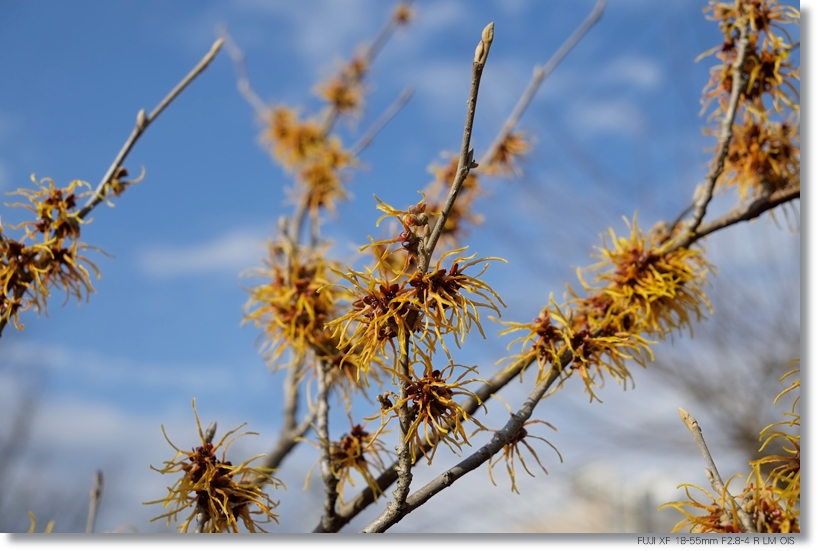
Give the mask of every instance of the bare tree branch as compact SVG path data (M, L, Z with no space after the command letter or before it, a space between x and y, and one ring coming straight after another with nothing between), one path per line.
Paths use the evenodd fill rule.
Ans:
M93 195L89 199L77 215L84 220L94 207L104 200L106 193L106 186L121 166L130 151L144 131L161 113L211 62L222 46L224 40L220 39L213 44L212 48L193 69L169 93L147 117L144 108L138 112L136 125L131 134L101 180Z
M219 37L223 40L228 53L232 60L236 72L237 80L237 87L240 93L256 112L258 116L263 118L269 111L268 107L262 99L256 93L251 86L247 70L245 57L241 49L237 46L228 32L225 25L219 23L216 30Z
M707 467L705 473L715 492L729 499L735 512L737 513L739 521L744 532L755 533L757 532L748 513L743 510L726 488L713 459L704 440L701 428L696 420L687 411L680 407L678 409L681 418L693 436L704 458Z
M762 197L743 207L733 209L725 215L717 219L702 225L689 237L693 239L690 244L710 234L743 221L749 221L778 206L796 199L800 199L800 186L796 186L774 192L768 196ZM680 243L676 248L684 246Z
M598 0L593 10L583 22L561 46L545 65L535 67L532 79L504 124L500 132L480 160L480 164L488 164L496 154L498 149L512 131L527 108L544 80L550 75L557 66L601 17L605 7L607 0Z
M692 238L705 216L707 207L712 198L716 182L723 171L725 162L733 134L733 126L737 112L739 101L743 92L745 82L743 68L746 59L749 41L748 28L748 22L744 21L739 27L740 36L738 41L736 58L733 65L733 79L730 99L723 119L715 155L709 172L703 184L697 188L694 199L693 214L691 218L683 227L681 234L690 234L682 240L683 246L687 246L692 242Z
M318 378L317 415L317 433L319 444L322 476L325 487L324 512L321 521L322 525L328 527L334 522L336 501L338 497L338 478L333 474L331 451L331 444L328 425L329 421L329 402L328 398L329 386L329 366L320 359L317 363Z
M351 149L351 155L357 156L370 145L374 138L406 104L413 94L412 88L406 88L397 99L372 125L357 142Z
M95 529L95 525L103 487L103 476L102 471L98 470L95 475L94 484L91 490L90 495L89 513L86 528L86 533L93 533Z
M477 47L473 64L471 89L468 101L467 115L456 176L440 215L432 231L428 236L420 249L421 253L418 265L418 272L424 275L427 271L435 248L459 192L471 169L476 167L473 156L474 151L470 147L472 130L480 82L482 74L494 36L494 22L486 26L482 32L481 40Z

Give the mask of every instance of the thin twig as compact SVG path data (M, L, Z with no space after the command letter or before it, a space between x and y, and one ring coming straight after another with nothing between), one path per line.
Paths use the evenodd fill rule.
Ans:
M300 441L300 440L312 427L316 417L317 410L314 406L305 416L299 424L290 431L282 430L278 440L271 451L264 456L261 467L272 469L277 469L283 460ZM263 485L270 482L269 477L259 476L252 483L256 485Z
M296 416L299 399L299 371L300 363L297 363L289 368L284 383L284 432L292 432L296 424Z
M319 440L322 476L325 486L324 513L321 520L322 526L329 527L335 522L335 508L338 495L338 480L333 471L332 465L331 444L328 425L329 421L329 402L328 398L329 388L329 373L330 367L322 360L318 360L317 365L318 376L317 417L317 435Z
M592 12L552 56L545 65L535 66L532 79L509 116L498 135L482 157L479 164L488 164L496 154L498 149L518 123L524 112L531 102L542 83L553 71L557 66L601 17L607 0L598 0Z
M682 228L682 234L687 234L689 239L696 231L704 218L708 205L712 198L716 182L722 173L733 134L733 126L737 113L739 101L744 91L745 82L743 68L747 54L749 41L748 22L744 21L739 27L739 37L736 58L732 67L733 75L733 82L728 106L723 118L715 154L711 166L704 183L697 187L694 198L693 216Z
M748 513L742 509L726 488L703 437L702 431L696 419L691 416L686 410L680 407L678 410L681 418L693 436L704 458L707 467L705 471L706 476L710 482L713 489L719 495L729 499L738 516L739 522L744 532L755 533L757 532Z
M422 246L420 255L418 273L425 274L428 269L434 250L459 192L471 169L477 166L474 162L473 156L474 152L470 147L473 124L480 82L494 36L494 23L492 22L483 29L480 41L475 52L472 70L471 88L468 101L466 120L456 174L445 203L434 227Z
M93 486L90 493L90 502L86 528L86 533L93 533L95 529L95 525L103 487L103 476L101 470L97 470L95 476Z
M367 70L375 58L392 35L397 24L392 14L371 44L365 49L362 57ZM340 114L339 108L332 104L326 112L322 125L323 132L327 134L331 131ZM356 79L359 83L365 74L365 71Z
M413 94L412 88L406 88L395 101L370 127L350 150L353 157L357 157L362 151L368 147L375 137L407 103Z
M774 192L768 196L762 197L743 207L733 209L722 217L704 224L686 238L685 241L692 239L690 243L685 245L683 241L673 246L674 249L689 245L712 233L743 221L749 221L780 205L796 199L800 199L800 185Z
M209 519L209 516L205 508L198 505L195 519L197 524L194 533L202 533L205 529L205 527ZM217 421L212 421L204 432L204 443L212 443L217 429Z
M232 61L236 72L237 80L237 87L240 93L256 112L261 119L270 111L265 102L260 98L251 86L246 65L246 59L241 49L237 46L228 32L225 25L219 24L217 27L217 34L223 40L227 51Z
M398 406L399 426L399 441L396 450L398 457L393 469L397 480L397 485L393 495L395 501L389 502L380 517L386 523L403 517L403 511L409 492L413 476L411 471L412 465L411 441L407 437L413 420L408 406L408 386L411 381L409 367L409 333L404 333L401 344L401 354L399 359L400 389L399 399L402 403ZM335 525L325 526L323 531L330 531Z
M83 220L98 204L104 200L106 193L106 186L121 166L130 151L144 131L179 94L209 65L220 49L223 43L223 39L218 39L213 45L210 50L203 58L190 72L157 106L147 117L143 108L137 115L136 126L105 174L95 191L77 215Z

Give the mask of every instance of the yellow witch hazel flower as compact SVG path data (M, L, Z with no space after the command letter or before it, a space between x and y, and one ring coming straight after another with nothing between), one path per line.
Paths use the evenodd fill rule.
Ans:
M578 269L578 276L588 295L581 297L569 286L568 291L571 298L561 307L551 297L549 304L532 323L509 323L510 328L502 332L528 331L527 335L512 342L509 346L519 343L523 346L522 352L511 358L520 361L538 361L540 380L555 371L563 380L567 375L565 370L570 366L582 378L592 399L596 398L593 388L601 386L607 373L623 384L632 378L625 360L633 360L644 367L653 357L650 338L657 337L663 339L675 329L686 327L692 330L691 315L701 319L703 309L712 309L703 288L711 268L700 250L682 248L672 249L670 241L661 241L659 234L651 233L646 237L639 229L634 216L629 237L620 237L610 230L611 245L604 240L597 256L603 260L587 269L598 274L590 285ZM570 364L563 365L563 357L570 357Z
M191 522L199 515L203 515L197 522L202 532L239 532L238 519L242 521L249 532L264 531L258 524L277 520L277 515L272 512L277 506L262 489L263 484L271 484L276 488L283 485L279 480L273 477L271 469L248 466L264 453L234 466L225 456L231 444L239 437L257 433L245 432L229 440L244 424L226 433L217 444L211 444L212 434L206 437L202 429L193 399L193 407L201 445L188 452L177 448L168 438L162 426L166 441L178 452L172 460L164 462L163 469L151 468L162 474L181 474L181 478L168 490L168 495L163 499L148 502L144 504L161 504L170 511L154 518L150 521L166 518L168 523L175 521L180 512L190 508L190 514L178 528L181 533L189 531ZM223 447L220 459L216 453Z
M383 493L371 468L376 469L381 472L387 470L382 453L389 457L390 453L382 443L376 439L377 433L373 434L366 430L365 424L353 424L350 418L351 427L349 432L343 435L339 441L330 442L330 456L332 475L338 479L337 488L340 503L344 504L343 491L347 483L355 487L353 472L357 472L364 480L373 493L376 499ZM304 490L308 488L313 471L320 461L308 472Z
M412 444L411 451L413 463L421 453L431 465L440 441L456 454L462 448L461 443L470 445L463 423L471 421L482 429L487 430L481 423L467 413L457 401L460 396L474 397L482 406L482 402L466 385L476 382L487 384L484 380L475 378L463 380L468 374L476 374L476 368L450 363L442 369L435 369L432 364L432 357L415 348L416 364L421 363L423 367L423 374L418 376L411 367L411 379L406 389L407 397L393 403L389 396L396 398L391 392L378 397L382 407L379 415L372 418L382 418L382 426L373 439L382 432L390 421L399 417L398 410L401 405L408 404L412 421L405 437L405 442ZM463 368L459 375L455 376L457 367Z
M702 309L713 310L703 290L707 275L713 270L700 250L684 248L668 250L672 243L668 241L661 245L650 238L646 238L638 227L636 214L632 223L624 219L631 230L629 237L619 237L610 229L611 246L604 238L598 256L603 260L587 269L597 273L594 284L606 284L602 287L589 285L578 270L578 276L587 291L612 299L606 311L615 314L624 331L635 332L645 332L648 336L663 338L674 330L686 327L692 331L691 314L695 314L696 320L703 318Z
M249 289L250 297L246 305L245 323L251 322L262 329L264 341L261 349L271 365L288 349L293 351L296 361L304 357L309 348L323 345L326 339L323 328L325 323L332 318L336 299L327 278L329 267L323 256L323 251L296 254L289 243L271 243L269 247L270 260L266 261L267 267L249 272L248 275L267 278L267 282Z
M378 251L376 267L362 272L351 270L335 273L353 285L347 292L355 297L350 311L326 324L340 340L342 345L358 352L365 365L377 354L386 357L386 343L390 345L396 362L399 353L393 339L398 338L401 352L405 352L403 339L409 335L417 343L424 342L426 348L433 349L439 341L448 355L448 350L442 336L452 333L456 334L458 347L475 324L485 339L480 320L478 308L489 308L501 316L497 302L505 306L500 297L480 278L487 268L490 261L507 262L500 258L491 257L475 259L475 255L464 257L459 256L466 248L455 249L442 254L434 269L422 274L417 271L416 263L413 274L407 272L412 265L409 260L418 258L419 250L428 230L428 217L424 200L405 211L396 210L376 197L379 203L378 209L386 213L377 222L387 217L397 218L405 229L398 238L370 243L366 247ZM407 251L404 266L398 270L390 260L390 256ZM487 262L477 275L467 275L464 271L482 262ZM442 267L443 262L455 256L448 270ZM390 251L388 245L399 241L402 247Z

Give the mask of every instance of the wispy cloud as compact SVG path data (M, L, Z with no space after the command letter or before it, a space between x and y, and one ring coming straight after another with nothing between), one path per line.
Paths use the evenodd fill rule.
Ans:
M138 257L138 263L141 270L150 276L159 277L175 277L221 273L235 273L246 268L258 265L265 250L266 239L261 233L240 229L235 229L206 243L174 246L160 245L144 250Z
M318 7L313 3L285 2L275 2L267 0L238 0L232 5L238 13L287 20L295 51L308 58L310 62L325 61L329 53L341 51L338 46L345 45L353 39L359 39L373 23L368 3L361 0L352 0L344 2L324 1ZM315 16L320 12L320 17Z
M661 86L664 78L664 74L659 63L646 57L625 56L617 59L603 70L599 76L600 80L605 83L616 84L626 84L648 90L654 90Z
M571 119L578 129L587 134L609 134L630 135L641 130L645 127L644 117L639 109L631 103L623 100L608 100L604 101L591 101L574 103L572 107L574 115Z
M143 361L121 356L103 355L92 350L71 348L46 342L28 341L6 343L3 354L3 363L18 369L34 368L47 370L51 376L66 377L87 389L96 387L128 389L133 392L135 388L154 390L183 389L193 392L206 392L212 390L212 381L219 380L220 389L237 388L246 382L239 382L225 375L235 371L235 366L204 364L200 362ZM262 370L257 370L259 377L268 375Z

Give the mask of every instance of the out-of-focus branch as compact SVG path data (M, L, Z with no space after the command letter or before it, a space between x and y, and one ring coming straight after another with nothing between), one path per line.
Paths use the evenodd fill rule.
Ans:
M679 412L681 418L693 436L704 458L706 465L705 474L711 484L714 491L728 499L732 505L733 510L737 513L738 519L744 532L754 533L757 532L748 513L743 510L726 488L703 437L702 431L696 419L691 416L687 411L680 407Z
M338 480L333 471L332 465L331 444L328 425L329 421L329 402L328 398L329 388L329 366L320 359L317 364L318 379L317 413L317 435L319 441L322 477L325 487L324 512L320 523L327 528L333 524L335 515L335 507L338 496Z
M557 66L601 17L605 7L607 0L598 0L593 10L583 22L561 46L545 65L535 66L532 79L509 116L498 135L480 160L480 164L488 164L496 154L499 148L514 128L530 103L544 80L550 75Z
M298 443L303 436L307 433L312 426L316 416L317 411L314 406L305 416L299 424L290 431L282 430L278 440L271 451L264 456L261 467L272 469L277 469L283 460ZM258 477L253 484L264 484L269 483L269 478L263 477Z
M225 25L219 23L216 30L217 34L224 42L227 51L232 61L236 72L237 80L237 87L240 93L256 112L259 117L263 118L269 110L266 104L257 94L251 86L247 70L245 57L241 49L237 46L228 32Z
M384 25L381 30L371 44L364 50L363 57L364 66L368 68L391 36L399 24L393 14ZM322 125L324 132L329 133L337 120L340 113L337 107L333 105L326 113ZM403 2L408 6L412 2ZM359 78L363 77L362 73Z
M435 248L459 192L471 169L477 166L473 157L474 151L470 147L473 124L480 82L494 36L494 22L487 25L482 31L481 40L478 44L473 63L471 90L469 95L466 120L458 165L455 178L443 208L432 231L426 239L420 250L420 255L418 273L425 274L429 265Z
M103 478L102 471L98 470L95 475L93 486L90 493L90 498L89 511L86 528L86 533L94 533L96 520L103 487Z
M739 27L739 39L737 45L737 52L732 69L733 73L733 79L730 99L722 122L717 146L710 170L705 179L704 183L697 187L694 199L693 214L690 220L681 228L681 233L686 235L682 240L681 246L685 247L692 243L692 238L705 216L707 207L712 198L716 182L722 173L733 134L733 126L737 112L740 98L744 91L745 81L743 74L743 68L747 55L749 40L748 22L745 20Z
M207 67L219 51L223 43L221 38L212 45L211 49L193 69L167 95L147 117L143 108L137 115L136 126L108 169L95 191L77 215L83 220L98 204L104 200L106 193L106 186L121 167L128 154L139 138L147 128L176 97Z
M351 155L357 156L370 145L374 138L406 104L413 94L412 88L406 88L390 107L377 119L351 149Z

